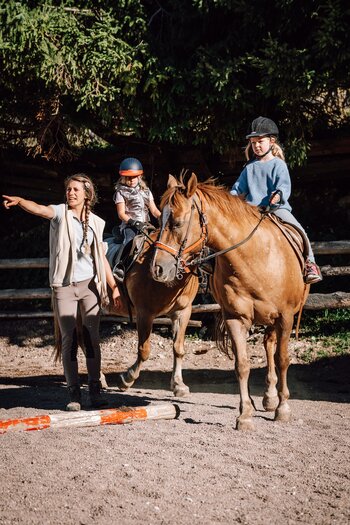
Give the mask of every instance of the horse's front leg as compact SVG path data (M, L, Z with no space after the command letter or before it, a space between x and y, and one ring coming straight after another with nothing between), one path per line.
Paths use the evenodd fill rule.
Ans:
M128 368L127 372L119 374L119 378L118 385L119 389L124 391L131 387L139 376L142 364L149 358L150 352L150 342L153 320L154 318L143 312L138 312L137 317L138 347L138 353L136 361L132 366Z
M249 385L248 385L250 370L250 364L247 352L247 345L246 341L247 337L247 330L242 321L238 319L224 319L229 333L233 341L233 347L236 359L235 370L239 384L240 394L240 414L236 422L236 430L254 430L254 426L252 416L254 412L254 407L249 392Z
M176 397L182 397L188 395L190 391L188 386L183 382L182 371L182 366L183 358L185 354L184 343L186 329L192 312L192 306L190 303L186 308L171 315L173 335L173 354L174 358L173 363L173 368L171 382L171 389Z
M290 421L291 411L288 401L290 395L287 382L287 374L290 362L288 347L289 341L294 319L292 313L290 316L284 315L281 321L277 325L277 345L275 357L278 374L278 389L279 403L275 415L275 421L287 422Z
M276 342L277 338L276 334L275 327L267 327L265 331L264 338L264 346L266 354L267 360L266 388L263 399L263 406L266 411L275 411L279 403L278 393L276 388L277 380L277 376L275 366L275 360Z

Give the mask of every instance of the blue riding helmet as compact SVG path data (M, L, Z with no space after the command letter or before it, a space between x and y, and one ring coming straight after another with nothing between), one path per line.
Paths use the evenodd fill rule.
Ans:
M143 173L143 167L141 163L138 159L134 158L125 158L121 163L119 169L119 174L122 176L126 177L130 177L141 176Z

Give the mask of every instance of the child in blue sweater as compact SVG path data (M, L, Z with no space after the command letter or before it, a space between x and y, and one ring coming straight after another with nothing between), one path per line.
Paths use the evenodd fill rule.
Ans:
M267 206L269 203L277 207L271 211L284 221L293 225L303 231L308 242L309 253L306 263L305 283L311 284L321 281L322 277L320 270L316 263L311 246L304 229L291 213L291 207L288 201L291 193L291 182L289 173L282 149L277 140L279 132L276 124L270 119L263 117L259 117L252 122L250 133L245 137L249 140L245 153L248 162L230 191L232 195L242 195L248 203L258 206ZM251 161L249 152L253 150L254 157Z

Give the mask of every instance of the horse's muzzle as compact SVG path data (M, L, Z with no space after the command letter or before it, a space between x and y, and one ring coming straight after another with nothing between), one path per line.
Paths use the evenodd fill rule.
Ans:
M158 264L155 264L152 268L152 275L153 279L159 282L168 283L172 282L175 280L176 276L176 267L174 264L167 266L162 265Z

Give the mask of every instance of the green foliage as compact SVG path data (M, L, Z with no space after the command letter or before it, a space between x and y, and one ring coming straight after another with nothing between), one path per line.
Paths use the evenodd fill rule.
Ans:
M350 353L350 311L346 309L337 309L333 310L324 310L322 313L318 312L304 312L302 323L302 338L310 342L310 346L305 349L299 355L305 362L309 362L326 357L345 355Z
M32 1L0 0L0 58L2 67L0 112L3 122L2 139L21 144L32 152L63 161L74 144L89 143L89 129L101 138L112 142L120 137L140 138L144 141L210 147L213 151L222 152L242 141L248 123L259 114L267 115L279 122L291 165L302 164L306 159L310 137L316 132L339 129L349 124L349 69L350 51L348 26L350 9L346 0L332 0L303 2L296 0L262 0L254 2L243 0L165 0L160 4L157 0L63 1L46 0Z
M344 334L348 335L350 332L350 311L347 309L338 309L330 310L326 309L321 313L318 311L314 312L308 311L303 312L303 331L312 332L314 336L319 335L339 335Z

